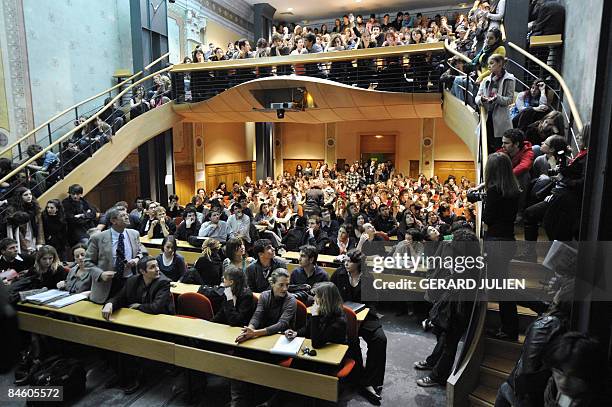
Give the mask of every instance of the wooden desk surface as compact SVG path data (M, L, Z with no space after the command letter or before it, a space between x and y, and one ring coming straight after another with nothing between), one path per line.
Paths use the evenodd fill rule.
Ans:
M123 308L114 312L110 322L126 326L168 334L181 336L260 351L269 352L281 335L277 334L249 340L240 344L235 344L235 339L242 332L240 328L198 319L189 319L165 314L155 315L149 314L127 308ZM101 311L102 306L88 301L81 301L74 304L58 309L24 303L20 304L29 308L43 309L47 311L100 321L106 321L102 318ZM317 350L317 356L302 355L301 350L296 357L321 363L333 365L339 365L348 349L346 345L329 344L323 348ZM306 339L302 346L312 348L311 340Z
M200 285L194 284L189 284L178 282L172 282L171 285L171 289L170 289L172 294L179 295L186 293L197 293L200 287Z
M323 263L332 263L341 264L336 260L336 256L326 255L322 254L318 254L317 261ZM295 252L287 251L282 256L283 258L295 261L299 261L299 252Z
M217 352L180 345L173 342L158 340L144 336L125 333L31 313L20 310L18 314L20 329L26 331L99 348L137 356L199 371L211 373L232 379L240 380L281 390L288 390L292 392L336 402L338 393L338 378L332 375L325 375L303 370L283 367L275 364L261 362Z

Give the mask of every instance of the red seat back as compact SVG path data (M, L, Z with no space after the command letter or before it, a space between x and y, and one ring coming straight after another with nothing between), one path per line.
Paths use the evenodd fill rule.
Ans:
M359 337L358 332L358 328L357 317L354 311L350 308L346 306L343 306L344 311L347 321L347 334L349 343L353 343L353 342L358 340Z
M305 326L306 325L307 317L307 308L305 304L299 300L295 300L297 301L296 315L295 320L295 329L297 330Z
M198 293L185 293L178 296L177 307L177 314L182 315L190 316L206 320L211 320L213 316L213 311L211 301L205 296Z

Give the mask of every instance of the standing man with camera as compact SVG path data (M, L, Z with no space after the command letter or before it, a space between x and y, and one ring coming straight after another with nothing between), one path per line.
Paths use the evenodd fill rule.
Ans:
M139 232L126 228L130 225L128 213L114 208L107 213L112 225L108 230L96 234L91 237L85 257L85 266L92 276L92 287L90 300L101 305L115 295L123 287L125 280L135 274L135 267L146 251L139 240Z

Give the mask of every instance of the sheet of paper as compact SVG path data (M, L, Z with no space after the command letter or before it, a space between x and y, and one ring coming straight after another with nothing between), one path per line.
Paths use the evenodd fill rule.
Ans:
M288 339L283 335L278 338L278 339L274 346L270 352L276 354L287 356L297 356L298 353L305 339L306 338L301 337L297 337L291 340Z
M53 289L44 292L26 297L26 301L27 301L39 304L45 303L63 297L70 295L68 292L55 289Z
M61 298L45 305L56 308L61 308L65 306L70 305L87 298L87 296L80 294L74 294L69 296Z

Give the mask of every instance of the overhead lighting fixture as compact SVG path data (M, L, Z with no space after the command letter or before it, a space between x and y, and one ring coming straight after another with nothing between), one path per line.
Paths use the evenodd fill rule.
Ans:
M383 138L383 135L375 135L375 138L379 139Z
M463 8L467 8L468 6L468 4L466 3L460 3L458 6L463 9Z
M287 11L291 12L292 11L295 9L293 7L289 7L288 9L287 7Z
M355 0L356 3L360 3L363 1L361 0Z

